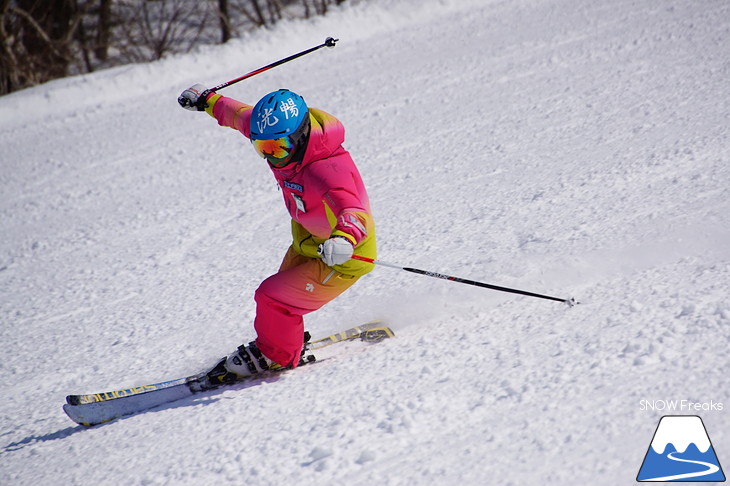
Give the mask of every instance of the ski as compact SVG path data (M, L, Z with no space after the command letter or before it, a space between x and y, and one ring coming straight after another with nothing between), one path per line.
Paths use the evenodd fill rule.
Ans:
M352 340L360 339L367 342L378 342L384 339L395 336L393 332L389 327L383 325L381 321L373 321L368 323L322 338L309 342L306 347L306 351L314 351L336 343Z
M202 392L226 386L226 384L212 384L206 379L206 371L187 377L146 385L99 393L80 395L67 395L63 409L70 419L81 425L90 426L105 423L124 416L130 415L162 405L189 397ZM394 332L380 321L373 321L329 336L308 342L304 352L314 351L338 343L359 339L366 342L375 343L394 336ZM253 378L260 378L266 375L254 375L233 383L237 384ZM316 361L312 356L303 360L300 366ZM281 370L270 372L277 373Z

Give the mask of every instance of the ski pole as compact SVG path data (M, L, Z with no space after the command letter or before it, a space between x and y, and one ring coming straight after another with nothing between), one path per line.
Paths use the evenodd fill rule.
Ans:
M352 258L358 260L367 262L378 265L404 270L409 272L461 283L490 289L499 291L512 293L555 301L562 302L571 307L577 303L574 298L567 299L529 292L521 290L498 286L472 280L451 276L429 271L397 265L370 258L357 255L353 255Z
M218 85L208 90L210 92L214 92L266 71L275 67L303 56L324 47L334 48L336 43L340 39L335 39L331 37L327 37L324 43L277 61L236 78Z

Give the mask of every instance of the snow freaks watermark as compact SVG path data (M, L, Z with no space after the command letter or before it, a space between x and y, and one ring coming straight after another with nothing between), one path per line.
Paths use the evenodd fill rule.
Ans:
M723 470L702 419L696 415L665 415L660 419L636 478L637 482L660 482L675 481L722 482L726 480Z
M709 401L699 402L691 400L649 400L641 399L639 403L640 410L645 411L675 412L682 413L717 411L724 411L724 406L722 402Z

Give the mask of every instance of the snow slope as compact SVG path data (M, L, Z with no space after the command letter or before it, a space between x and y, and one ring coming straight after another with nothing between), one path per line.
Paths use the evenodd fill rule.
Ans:
M242 40L149 64L129 66L54 82L0 98L0 476L2 484L424 484L632 485L662 414L701 414L721 464L730 463L729 396L730 290L730 4L724 1L556 0L377 0L343 8L322 19L286 23ZM281 86L300 92L310 104L337 115L348 129L347 143L369 188L378 226L380 258L386 261L582 301L577 307L461 285L387 268L377 268L341 298L308 318L308 329L320 336L376 317L390 320L398 338L368 349L347 345L326 361L254 387L237 387L90 429L75 426L61 411L65 395L138 385L197 372L252 337L253 291L277 266L288 243L288 219L270 173L240 135L175 104L178 93L194 82L214 85L323 41L329 34L342 39L335 49L320 51L227 89L225 94L250 102ZM700 404L671 411L644 406L663 399Z

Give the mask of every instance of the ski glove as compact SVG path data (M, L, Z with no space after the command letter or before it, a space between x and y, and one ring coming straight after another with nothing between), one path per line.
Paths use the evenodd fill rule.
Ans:
M182 92L178 99L179 106L192 111L204 111L207 106L207 98L213 92L205 88L202 84L196 84Z
M354 248L349 240L341 236L338 236L328 239L318 246L318 251L324 263L328 266L338 265L346 262L352 258Z

